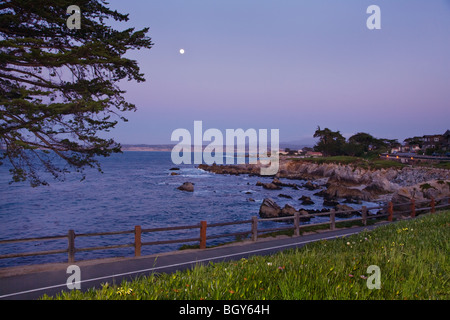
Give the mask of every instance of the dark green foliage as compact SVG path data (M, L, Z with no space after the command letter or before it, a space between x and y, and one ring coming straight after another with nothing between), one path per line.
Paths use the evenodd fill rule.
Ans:
M327 128L321 130L319 126L314 135L315 138L319 137L319 141L314 147L315 150L321 152L325 155L329 156L333 156L340 155L342 149L345 144L345 139L339 131L334 132Z
M124 79L140 82L145 81L136 61L123 57L130 50L152 47L151 39L146 36L148 28L136 31L132 28L119 31L105 24L105 20L128 21L128 16L109 9L105 1L91 0L76 1L81 11L81 29L70 30L65 23L69 15L65 12L74 1L58 0L47 1L23 0L1 1L0 8L0 147L3 151L0 160L7 158L12 165L11 170L13 181L29 181L33 187L48 183L40 176L44 170L58 179L64 179L64 174L72 169L82 173L84 167L100 167L94 156L106 156L120 151L120 145L113 140L99 138L99 132L109 132L120 120L127 121L120 113L135 110L135 105L129 103L123 98L124 91L119 88L118 82ZM54 161L59 158L65 161Z
M397 140L383 139L376 138L367 133L361 132L352 136L346 141L339 131L334 132L327 128L321 130L319 126L313 136L319 138L319 142L314 146L314 150L322 152L325 156L346 156L370 158L378 158L379 153L389 152L391 148L395 147L400 145Z

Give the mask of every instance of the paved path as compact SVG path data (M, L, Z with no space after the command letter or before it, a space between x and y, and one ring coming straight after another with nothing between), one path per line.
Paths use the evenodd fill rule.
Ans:
M327 240L358 233L365 229L372 229L376 226L369 226L336 230L297 237L291 237L279 239L262 239L255 242L247 242L201 250L189 250L139 257L106 259L75 262L81 271L81 291L93 287L100 287L100 284L107 282L112 283L119 283L124 279L129 280L141 275L149 274L154 272L161 273L168 273L189 268L199 263L215 262L245 258L254 255L268 255L282 250L304 246L305 244L325 239ZM0 299L36 299L44 294L53 295L63 290L68 290L66 281L71 274L67 274L68 263L53 264L0 269Z

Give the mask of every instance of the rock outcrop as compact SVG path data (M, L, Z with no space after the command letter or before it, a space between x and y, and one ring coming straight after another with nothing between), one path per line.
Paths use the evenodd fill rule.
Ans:
M337 184L332 184L328 186L325 192L325 197L328 199L335 199L342 198L358 200L372 200L372 195L368 191L355 187L348 187L343 185Z
M279 178L308 180L302 187L311 190L319 188L320 184L314 184L309 180L327 179L327 189L319 194L329 199L346 198L350 202L358 201L362 200L371 201L378 199L384 195L392 195L404 187L410 187L419 184L427 183L429 181L438 180L446 182L450 180L450 170L422 167L411 167L380 169L378 170L349 165L342 165L334 163L315 163L304 161L296 161L280 159L279 167L279 171L274 179L271 183L260 183L264 188L276 190L275 186L279 188L283 186L298 187L296 184L286 184L281 182ZM215 173L228 174L239 174L260 175L260 165L242 164L244 165L200 165L199 168ZM432 190L427 192L436 192Z
M305 188L309 190L315 190L320 188L321 187L317 184L315 184L310 181L307 182L301 187Z
M309 196L307 196L303 195L302 197L297 200L302 201L302 205L312 205L314 204L314 200L313 202Z
M287 204L281 209L280 216L284 217L291 216L296 215L294 214L298 212L295 208L288 204Z
M309 216L308 212L304 210L298 211L292 205L287 204L282 208L272 199L266 197L260 207L259 216L263 218L291 217L298 213L300 214L300 221L303 222L309 221L311 217Z
M351 207L347 205L343 204L338 204L337 206L336 204L335 210L337 211L336 216L336 217L343 218L349 218L355 215L355 214L359 214L359 211L358 211ZM345 212L342 212L343 211Z
M179 190L190 192L193 192L194 190L194 185L190 182L185 182L180 186L176 188Z
M434 180L423 183L419 183L411 186L403 187L399 188L393 195L391 199L394 205L394 210L398 211L402 211L409 210L410 206L411 199L414 199L416 202L416 207L429 207L429 201L432 197L436 200L442 198L450 196L450 181L438 180ZM423 201L426 203L419 203Z
M281 182L278 178L274 178L272 182L267 183L263 183L259 181L257 181L256 186L261 186L266 189L274 190L278 190L283 188L281 187L290 187L295 189L298 190L298 188L297 184L293 183L285 183Z
M282 188L281 187L273 183L263 183L262 185L264 189L274 190L278 190Z
M274 200L269 198L265 198L262 203L260 207L259 214L261 218L272 218L279 217L281 212L281 208L279 206Z

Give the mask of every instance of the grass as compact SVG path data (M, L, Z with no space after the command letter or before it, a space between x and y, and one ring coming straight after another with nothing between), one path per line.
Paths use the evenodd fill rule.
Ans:
M434 163L420 162L416 164L416 166L428 168L432 168L445 169L450 170L450 161L441 161L438 163Z
M420 188L422 191L427 190L431 188L436 189L436 188L432 186L428 183L423 183L425 184L421 184L420 187Z
M343 156L333 156L331 157L305 158L289 158L289 160L307 162L319 164L326 164L331 163L344 165L348 165L365 169L376 170L394 168L400 169L408 165L395 161L391 160L377 159L367 159L359 157Z
M365 161L363 158L348 156L329 156L331 157L303 158L291 158L288 160L301 161L310 162L319 164L330 163L350 164L354 164L359 163Z
M446 162L441 162L437 164L436 163L433 167L437 168L446 169L450 170L450 162L448 161Z
M104 284L99 290L90 289L85 292L74 290L62 293L52 298L59 299L187 299L193 300L213 299L251 299L255 300L272 299L439 299L447 300L450 298L449 277L449 260L450 210L431 215L422 215L412 220L404 220L345 238L311 243L300 249L289 250L269 256L254 256L248 259L197 266L189 270L176 272L172 274L153 274L139 278L131 282L123 282L119 285ZM366 269L371 265L377 265L381 271L381 289L369 289L366 282L372 279ZM45 295L42 299L51 299Z
M400 169L407 166L408 165L395 161L389 160L375 159L377 160L372 160L368 162L367 168L372 169L378 170L383 169L396 168Z

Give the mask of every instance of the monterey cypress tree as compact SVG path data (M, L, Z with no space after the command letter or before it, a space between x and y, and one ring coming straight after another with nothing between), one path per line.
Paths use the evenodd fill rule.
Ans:
M146 35L148 28L136 31L132 28L121 31L115 29L105 23L108 18L117 21L128 21L128 15L119 13L108 8L103 0L8 0L0 2L0 150L0 162L9 161L12 165L12 181L28 181L34 186L47 184L41 173L49 171L57 180L63 180L65 173L72 171L82 172L85 167L101 168L95 156L106 156L120 151L120 145L111 139L101 139L98 133L110 131L120 120L126 121L122 114L126 111L134 111L136 107L124 100L124 92L117 84L123 79L140 82L145 81L136 61L124 57L129 50L152 47L151 39ZM80 28L69 29L67 21L71 15L66 9L73 4L80 8Z

